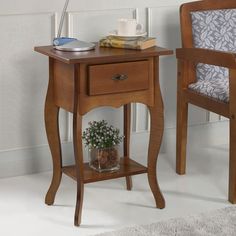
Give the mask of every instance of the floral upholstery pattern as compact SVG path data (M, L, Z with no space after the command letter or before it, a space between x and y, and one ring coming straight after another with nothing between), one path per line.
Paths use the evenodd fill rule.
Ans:
M204 48L223 51L227 51L236 52L236 9L222 9L224 10L200 11L191 13L192 23L193 40L195 48ZM210 65L199 63L196 69L197 82L189 85L189 88L195 91L205 95L219 100L225 102L229 102L229 71L227 68Z

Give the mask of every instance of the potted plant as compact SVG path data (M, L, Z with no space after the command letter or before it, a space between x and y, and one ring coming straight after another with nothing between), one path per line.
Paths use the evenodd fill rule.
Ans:
M110 125L104 120L100 121L97 121L89 122L89 127L85 129L82 135L82 139L83 139L86 147L88 147L90 160L89 162L89 166L97 171L101 172L108 171L115 171L119 170L120 166L120 157L118 153L118 146L121 142L125 136L120 135L120 130Z

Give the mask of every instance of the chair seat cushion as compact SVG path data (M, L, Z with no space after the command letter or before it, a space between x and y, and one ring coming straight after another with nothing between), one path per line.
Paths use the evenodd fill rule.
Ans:
M194 90L194 91L206 96L216 99L223 102L228 103L229 101L229 79L227 78L223 78L225 79L220 78L220 79L215 78L213 79L207 79L203 80L199 79L196 83L193 83L189 85L189 89Z

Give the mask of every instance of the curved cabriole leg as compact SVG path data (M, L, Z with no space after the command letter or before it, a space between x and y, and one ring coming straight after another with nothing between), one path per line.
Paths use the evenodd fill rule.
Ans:
M59 108L54 104L53 95L53 61L54 60L50 59L49 64L50 71L49 72L49 81L47 94L45 104L45 124L47 137L49 145L51 152L53 164L53 175L52 179L51 184L45 198L45 203L51 206L54 202L55 196L61 181L62 173L62 169L61 171L62 166L61 147L60 137L59 132L58 118L59 112Z
M151 128L150 129L150 137L148 153L148 178L149 184L155 199L156 205L156 207L161 209L165 207L165 201L163 196L160 190L157 179L157 160L161 144L163 134L164 126L163 103L160 89L158 72L159 72L158 66L159 64L159 58L155 58L154 63L154 79L155 77L154 86L155 91L154 100L154 105L152 106L148 106L150 113Z
M124 137L125 135L124 142L124 155L125 159L129 159L130 155L130 132L131 126L130 128L131 120L131 104L128 104L124 105ZM132 190L132 177L130 176L126 176L126 182L127 190Z
M150 139L149 143L148 160L148 178L149 184L155 199L156 205L156 207L161 209L165 207L165 201L163 196L160 190L157 179L157 160L161 144L161 142L163 134L163 127L164 123L163 118L163 111L160 107L154 106L156 107L149 107L150 114L151 118L151 122Z
M84 191L83 174L83 163L82 134L82 117L77 113L75 113L73 117L73 136L74 152L77 180L77 193L76 204L74 220L74 224L75 226L79 226L81 222L82 208Z

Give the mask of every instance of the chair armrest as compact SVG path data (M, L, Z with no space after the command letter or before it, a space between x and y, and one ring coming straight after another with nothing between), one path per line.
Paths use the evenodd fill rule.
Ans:
M201 63L219 66L235 69L236 69L236 54L234 53L207 49L195 48L178 48L180 49L176 49L176 55L177 59L180 59L190 61L197 63Z

